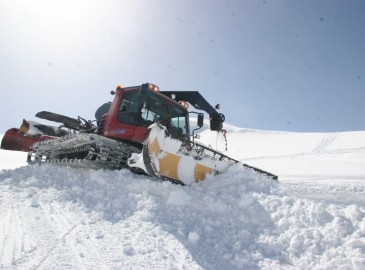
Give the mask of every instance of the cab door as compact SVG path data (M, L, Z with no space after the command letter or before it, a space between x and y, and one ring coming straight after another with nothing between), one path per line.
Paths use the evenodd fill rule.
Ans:
M106 131L106 136L118 139L131 140L133 139L136 127L137 127L138 121L139 95L139 87L132 90L117 91L115 99L109 111L108 115L108 119L109 119Z

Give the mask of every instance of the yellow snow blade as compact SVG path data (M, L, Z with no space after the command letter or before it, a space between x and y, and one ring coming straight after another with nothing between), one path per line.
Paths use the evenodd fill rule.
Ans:
M180 140L168 136L165 128L158 124L154 124L149 129L148 136L144 143L143 156L145 166L148 173L150 175L166 178L172 181L184 184L190 184L195 181L196 182L204 180L209 173L214 175L224 171L235 162L232 161L215 159L210 156L198 155L196 150L190 141L187 144Z
M198 163L197 162L195 167L194 174L195 181L204 180L206 175L206 174L210 174L214 171L213 169Z
M159 174L169 178L177 180L181 180L178 173L178 166L180 161L180 157L174 154L169 153L165 153L164 157L158 159L159 165Z

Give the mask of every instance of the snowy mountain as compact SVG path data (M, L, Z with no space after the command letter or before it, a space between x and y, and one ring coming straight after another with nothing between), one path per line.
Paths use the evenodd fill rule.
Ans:
M206 130L201 133L200 141L246 163L269 171L279 176L279 182L265 179L238 165L230 168L227 172L199 183L184 187L165 182L161 182L123 170L119 171L85 170L47 165L26 166L26 153L0 150L0 269L217 269L365 269L365 132L321 133L294 133L243 129L227 125L227 147L223 136Z

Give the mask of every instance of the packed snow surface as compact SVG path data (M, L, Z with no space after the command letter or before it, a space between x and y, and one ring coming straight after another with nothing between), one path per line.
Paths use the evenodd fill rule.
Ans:
M208 130L202 131L200 141L246 163L269 171L279 176L279 182L266 179L238 165L232 166L225 173L185 187L133 174L127 170L115 171L79 169L46 165L26 166L26 153L0 150L0 269L365 269L365 132L321 133L293 133L242 129L227 125L227 148L222 134L212 133Z

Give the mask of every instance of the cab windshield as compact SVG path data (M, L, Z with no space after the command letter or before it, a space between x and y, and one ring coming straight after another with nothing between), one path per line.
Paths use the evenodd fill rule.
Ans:
M157 94L153 92L148 91L141 111L141 124L146 127L155 122L158 122L164 125L170 131L171 135L179 137L189 137L188 112L177 105L165 99Z

